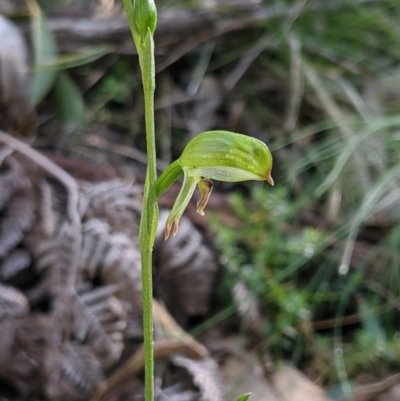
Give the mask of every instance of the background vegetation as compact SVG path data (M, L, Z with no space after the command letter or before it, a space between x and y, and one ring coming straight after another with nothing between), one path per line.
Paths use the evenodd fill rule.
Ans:
M251 135L267 142L274 156L273 175L276 185L273 189L257 184L236 185L220 184L215 191L223 195L224 206L214 206L207 230L225 268L220 286L215 319L236 310L241 318L243 334L254 335L250 346L271 356L273 363L289 360L330 391L333 398L347 392L354 383L381 379L400 369L399 321L400 273L399 265L400 231L399 211L400 183L400 4L397 0L269 1L164 1L157 3L160 16L183 10L190 16L209 17L191 31L186 27L170 35L162 30L155 36L158 67L156 105L158 154L166 164L177 157L190 137L199 132L211 129L226 129ZM110 37L68 48L68 39L55 29L56 44L46 44L52 66L45 70L39 47L48 39L36 11L31 8L38 24L32 41L37 69L36 81L41 91L34 100L39 103L37 147L55 150L71 157L95 158L111 165L115 162L105 150L134 158L125 164L141 174L144 155L143 113L138 68L131 48L123 48ZM56 19L67 9L92 16L94 8L98 18L116 18L123 14L120 2L52 2L43 0L38 2L48 15ZM246 300L258 309L256 322L250 320ZM238 282L243 285L245 295L234 292Z

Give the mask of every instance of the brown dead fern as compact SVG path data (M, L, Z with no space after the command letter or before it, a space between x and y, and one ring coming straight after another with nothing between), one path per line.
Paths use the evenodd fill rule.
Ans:
M30 101L27 49L22 35L12 23L0 16L0 37L4 38L0 46L0 400L15 400L60 399L75 401L88 400L104 381L105 374L117 367L123 353L128 354L135 350L130 341L140 339L142 306L141 301L140 255L137 244L138 226L141 209L141 187L118 179L94 183L75 179L51 160L17 138L26 137L33 131L34 115ZM182 219L180 234L166 244L159 238L157 244L158 262L154 272L157 283L156 296L163 300L178 321L184 324L190 317L207 315L218 268L212 253L203 241L202 236L187 219ZM175 362L190 373L197 388L188 392L178 381L178 387L160 386L159 399L180 400L210 399L211 394L219 399L216 381L204 372L211 366L187 359ZM69 161L81 175L85 173L82 165ZM211 382L213 391L208 395L207 388ZM161 213L161 227L167 214Z
M173 364L185 369L189 373L192 378L193 383L197 388L200 394L200 401L222 401L224 397L221 387L221 380L219 376L218 367L214 359L209 357L201 360L195 360L180 356L176 356L172 358Z
M10 399L25 399L36 396L43 399L61 398L76 401L88 399L102 383L105 373L116 366L130 338L140 336L141 305L140 255L137 245L137 235L141 201L140 187L117 179L100 183L78 182L48 159L20 141L0 131L0 255L0 383L6 383L9 391L3 394L0 385L0 396L6 396ZM167 306L176 319L183 323L191 317L207 315L218 269L213 255L201 236L188 219L182 219L181 230L175 239L166 243L160 240L156 243L157 263L155 268L156 294ZM168 213L161 212L160 228ZM194 380L198 388L202 386L199 375ZM195 391L191 394L200 400L200 393ZM170 391L163 387L160 393L165 395Z
M170 312L179 323L185 325L189 317L196 317L205 316L210 309L210 304L215 286L219 265L212 250L206 244L202 235L194 226L188 218L182 217L178 234L165 242L163 238L163 232L169 211L160 211L159 226L155 246L155 293L165 304Z

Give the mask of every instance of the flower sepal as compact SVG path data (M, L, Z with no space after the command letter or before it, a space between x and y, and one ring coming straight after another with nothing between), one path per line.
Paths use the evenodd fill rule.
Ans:
M271 185L275 185L271 175L272 165L272 156L267 146L260 140L243 135L226 131L210 131L199 134L188 143L179 159L170 165L159 178L157 182L157 199L184 173L184 182L167 220L165 234L165 240L169 237L171 230L174 236L178 231L179 221L190 200L197 183L201 196L197 206L197 212L203 216L205 207L211 194L213 187L212 179L227 182L237 182L251 180L268 181Z

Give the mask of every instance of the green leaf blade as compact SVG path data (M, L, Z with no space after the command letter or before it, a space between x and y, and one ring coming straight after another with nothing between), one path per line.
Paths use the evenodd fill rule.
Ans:
M252 393L250 392L248 393L246 393L240 396L236 401L247 401L251 395Z
M157 200L180 176L182 175L183 171L178 160L170 165L161 175L158 179L156 185L156 194Z
M55 39L50 30L48 29L46 17L36 2L30 3L32 15L31 28L33 47L34 70L38 69L39 66L51 64L56 62L58 52ZM35 106L42 101L51 88L56 78L57 72L58 71L52 70L35 72L33 76L32 85L31 104Z
M84 103L79 89L66 72L60 72L56 79L53 91L60 119L64 122L78 125L82 124L84 117Z

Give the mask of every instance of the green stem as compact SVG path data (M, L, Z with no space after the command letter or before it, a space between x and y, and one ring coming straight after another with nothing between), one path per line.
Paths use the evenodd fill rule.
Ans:
M156 197L156 183L157 179L156 162L155 132L154 123L154 102L155 80L154 43L152 37L149 33L145 42L139 53L139 60L142 73L145 107L146 139L147 145L148 164L143 199L143 207L139 233L139 242L141 253L143 294L143 324L144 340L145 362L145 401L153 401L154 397L154 373L153 340L152 299L153 295L152 282L152 252L157 224L158 218L158 211Z
M148 163L144 190L142 212L139 231L139 243L141 255L142 275L143 323L145 367L145 401L154 401L154 361L152 303L153 299L152 276L152 253L158 221L158 211L156 191L157 174L156 165L156 157L154 111L155 71L154 46L153 36L157 21L157 11L153 0L123 0L130 27L135 44L138 53L143 85L145 109L145 116L146 136Z

